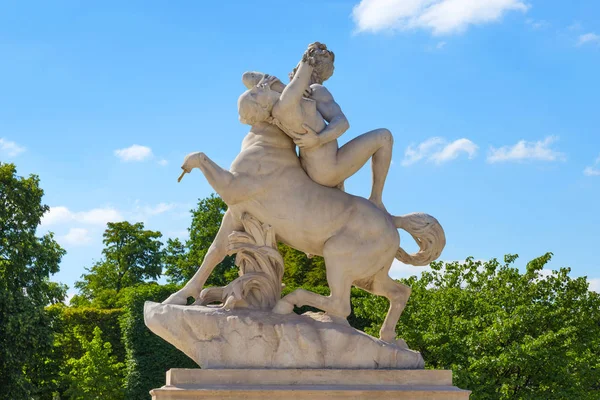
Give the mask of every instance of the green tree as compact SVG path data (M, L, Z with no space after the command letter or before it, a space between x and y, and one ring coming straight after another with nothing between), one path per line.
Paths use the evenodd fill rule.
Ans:
M517 256L507 255L503 264L495 260L484 262L468 259L463 263L431 263L431 271L424 272L420 278L413 277L405 281L412 289L412 294L398 327L399 336L406 340L410 348L421 351L428 368L453 369L455 385L473 390L472 399L600 399L600 295L589 290L586 278L571 278L567 267L549 274L543 269L551 257L550 253L529 262L523 274L513 264ZM387 310L387 301L371 295L353 299L355 311L359 317L373 321L367 332L374 334L378 331Z
M12 164L0 163L0 384L3 398L14 399L29 398L37 393L41 384L51 378L44 364L40 362L45 354L51 354L53 335L51 325L51 317L45 310L46 305L63 301L67 287L49 281L49 276L59 271L59 263L65 252L54 239L51 233L38 238L36 230L44 213L50 209L41 203L43 192L39 185L39 177L32 175L26 178L16 176L16 167Z
M213 194L206 198L200 199L196 208L191 210L192 220L189 230L189 237L184 244L177 239L168 239L165 251L165 274L170 282L179 284L187 282L194 274L202 262L219 229L224 214L228 207L220 197ZM223 286L238 276L234 256L227 256L215 269L207 281L207 285Z
M82 280L75 283L75 287L80 290L80 294L73 299L72 303L79 306L89 304L99 307L112 308L117 304L120 292L124 288L139 284L149 279L156 280L161 275L163 254L161 248L163 243L158 239L163 235L157 231L145 230L143 223L116 222L108 224L103 236L103 242L105 246L102 252L104 257L90 268L85 268L90 273L82 275Z
M85 352L82 357L78 359L72 358L68 360L70 384L66 394L71 400L80 400L107 399L116 400L124 398L123 376L124 374L124 363L117 362L116 357L112 355L112 347L110 343L102 340L102 332L99 327L95 327L93 333L93 339L89 342L83 334L76 332L75 335L80 341L82 347Z
M307 286L311 287L328 286L326 278L326 272L325 263L323 257L317 256L313 256L309 258L306 254L279 242L278 248L284 260L285 269L284 272L283 283L289 287L298 287Z

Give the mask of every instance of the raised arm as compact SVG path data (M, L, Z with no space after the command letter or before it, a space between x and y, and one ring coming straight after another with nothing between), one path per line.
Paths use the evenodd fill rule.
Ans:
M309 56L308 52L305 52L297 70L296 73L290 83L286 86L281 95L279 102L281 106L294 105L299 103L310 83L310 81L313 70L314 59Z

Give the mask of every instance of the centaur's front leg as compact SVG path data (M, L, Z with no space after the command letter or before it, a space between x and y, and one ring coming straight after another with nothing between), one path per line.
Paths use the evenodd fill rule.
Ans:
M189 154L185 158L182 167L183 171L178 180L181 181L184 175L191 172L195 168L199 168L213 188L228 205L235 204L242 193L239 188L240 183L232 173L222 168L214 162L202 152L197 152Z
M188 174L194 168L199 168L202 172L210 184L228 206L231 206L252 197L257 191L264 190L264 185L260 180L252 179L252 177L245 174L231 172L222 168L218 165L202 152L190 153L186 157L182 166L183 171L178 180L179 182L187 172Z
M196 298L200 293L206 281L214 269L224 258L227 254L228 246L228 236L234 231L243 229L243 225L232 214L229 210L225 214L222 221L221 226L203 261L201 266L192 278L183 288L169 297L163 304L179 304L186 305L188 296Z
M187 304L187 297L195 297L199 295L206 281L214 269L227 255L228 237L233 231L243 229L243 225L234 217L229 209L224 215L221 226L200 267L190 281L180 290L169 297L163 304ZM221 168L203 153L198 152L189 154L185 159L182 166L183 172L177 181L179 181L194 168L199 168L214 189L228 205L236 204L248 195L247 184L250 181Z

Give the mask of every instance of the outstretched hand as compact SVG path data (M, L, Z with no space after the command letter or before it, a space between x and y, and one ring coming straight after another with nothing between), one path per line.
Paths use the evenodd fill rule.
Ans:
M320 138L317 132L315 131L309 126L303 123L302 126L306 131L306 133L302 133L295 136L294 143L302 149L309 149L317 146L321 144Z
M261 87L271 87L272 84L279 81L279 80L277 77L266 74L260 81L257 85L257 86Z

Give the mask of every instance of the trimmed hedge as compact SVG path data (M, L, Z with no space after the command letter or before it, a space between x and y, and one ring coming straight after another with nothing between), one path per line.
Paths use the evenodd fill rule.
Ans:
M125 346L127 375L125 381L126 396L127 400L150 399L149 393L150 389L159 388L165 384L166 371L172 368L200 368L197 364L176 348L153 333L145 326L143 313L144 301L150 301L161 302L180 288L175 285L167 285L147 284L125 289L122 304L124 311L120 324L123 335L122 340Z
M116 356L119 362L125 362L125 349L121 340L121 330L119 324L119 319L123 313L123 309L101 309L86 307L76 308L57 305L51 307L61 308L60 318L56 322L56 331L60 333L59 344L63 349L66 359L73 358L79 359L84 353L80 342L73 332L76 328L87 341L91 341L94 337L94 328L99 327L102 332L102 339L107 342L111 343L113 355Z
M32 398L43 400L48 399L67 399L65 393L68 388L70 367L67 360L81 358L85 352L77 335L76 331L88 341L93 339L93 329L98 326L103 332L102 339L111 343L113 351L119 362L125 362L125 349L121 340L121 332L119 324L119 318L124 311L120 309L101 309L85 307L68 307L60 303L46 307L46 310L51 317L51 324L54 335L54 343L50 352L38 354L41 374L43 381L39 384L40 388Z

